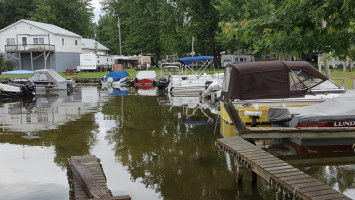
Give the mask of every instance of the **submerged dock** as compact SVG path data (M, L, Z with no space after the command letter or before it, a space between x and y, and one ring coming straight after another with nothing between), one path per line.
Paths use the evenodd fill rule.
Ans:
M113 196L111 192L108 188L106 182L107 182L106 177L104 173L99 159L94 156L90 155L91 156L73 156L69 158L67 171L68 179L70 187L70 200L87 200L91 199L110 200L131 200L131 197L127 195L119 196Z
M226 138L217 140L217 146L227 153L239 163L246 167L270 183L276 189L280 192L282 192L284 197L288 196L292 199L303 199L308 200L312 199L316 200L337 199L351 199L346 196L333 189L296 168L285 162L266 152L238 136Z

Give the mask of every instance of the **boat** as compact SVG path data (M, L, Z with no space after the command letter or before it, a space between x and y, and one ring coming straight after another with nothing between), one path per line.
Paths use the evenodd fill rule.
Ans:
M179 58L179 60L183 65L183 75L172 75L171 80L168 86L168 92L173 95L195 95L199 96L202 91L206 89L206 85L216 81L222 82L223 78L223 74L219 73L216 73L212 75L204 73L207 68L212 62L214 58L213 56L198 56L196 57L189 57ZM193 65L192 64L197 62L202 63L200 67L198 67L197 71L193 69Z
M269 123L268 118L268 111L270 107L275 107L306 106L325 101L326 99L333 98L340 95L346 91L319 72L311 65L307 62L303 61L265 61L263 62L256 62L241 64L230 64L226 66L223 85L220 98L221 107L221 119L229 123L232 123L223 106L223 102L231 100L234 106L239 110L239 114L242 120L246 123L252 124L254 126L258 123Z
M278 127L339 127L337 128L346 127L355 127L355 90L350 90L344 94L325 101L321 103L303 107L278 107L269 109L268 118L273 127Z
M3 100L11 99L15 98L26 97L34 97L35 95L35 89L34 85L30 82L29 82L19 87L0 83L0 99Z
M121 86L122 85L127 83L127 79L129 75L126 71L112 71L108 73L107 76L100 78L101 83L103 87L111 87L116 88Z
M138 85L155 85L157 81L157 76L155 71L139 71L133 81L132 80L133 85L137 86Z
M33 75L34 73L34 71L24 70L13 70L15 71L11 71L1 72L2 75Z
M161 77L158 81L157 85L159 90L162 91L164 91L168 86L172 78L172 75L182 75L182 73L181 64L178 62L169 62L165 63L162 63L161 68Z
M40 70L36 70L33 75L29 78L29 81L33 82L36 88L39 89L64 90L71 89L75 87L75 81L73 80L68 80L64 78L55 71L51 69L42 69Z

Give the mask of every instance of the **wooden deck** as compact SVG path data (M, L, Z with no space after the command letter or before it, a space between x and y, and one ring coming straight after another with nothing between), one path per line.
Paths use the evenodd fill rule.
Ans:
M103 171L102 167L100 163L100 159L90 155L91 156L73 156L69 158L67 172L68 180L70 187L70 200L87 200L91 199L120 200L131 200L130 196L126 195L113 197L111 192L108 188L106 182L106 177Z
M240 137L236 136L237 137L225 138L217 140L217 145L223 150L228 153L240 163L247 167L274 186L275 189L282 190L283 193L296 199L312 199L316 200L337 199L351 199L326 185L285 162L264 151Z

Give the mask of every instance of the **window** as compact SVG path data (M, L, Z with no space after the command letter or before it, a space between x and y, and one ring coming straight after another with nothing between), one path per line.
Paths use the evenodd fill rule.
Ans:
M7 45L11 45L11 40L12 39L8 38L6 40Z
M64 46L64 38L62 38L62 46Z
M15 38L11 38L11 45L15 45Z
M75 45L77 45L77 40L75 40Z
M38 44L38 38L33 38L33 42L34 44Z
M243 58L240 58L241 63L243 60Z
M22 43L23 45L27 45L27 37L22 37Z
M44 44L44 38L39 38L39 44Z
M229 68L226 68L224 74L224 78L222 87L222 91L224 92L228 92L230 80L231 72L232 68L231 67L227 67Z
M291 70L290 75L290 87L291 91L298 90L304 90L309 88L321 82L322 80L307 73L301 70L295 69L297 70Z

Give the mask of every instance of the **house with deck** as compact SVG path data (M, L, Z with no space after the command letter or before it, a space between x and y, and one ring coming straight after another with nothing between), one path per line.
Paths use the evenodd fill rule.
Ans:
M28 70L49 69L53 69L58 72L63 72L67 69L75 68L80 65L80 54L89 47L95 46L95 40L85 39L79 35L54 25L22 19L0 30L0 54L3 54L6 60L10 60L16 63L14 70ZM107 52L109 49L100 44L98 46L100 51ZM86 41L89 41L89 45Z

